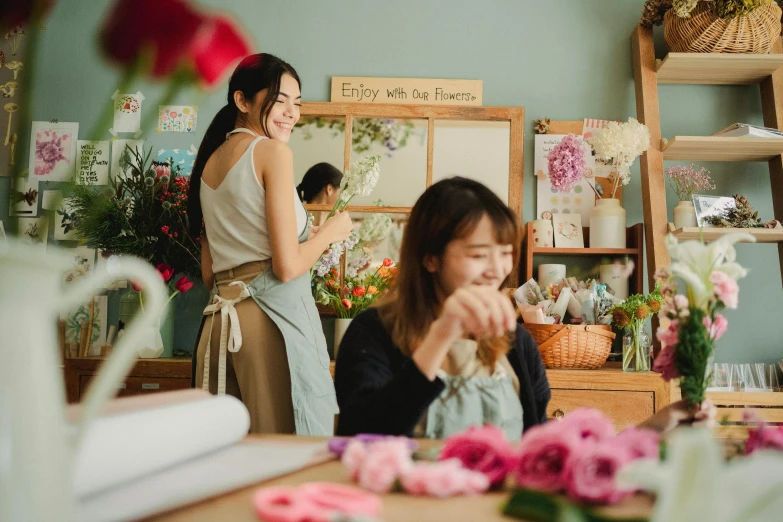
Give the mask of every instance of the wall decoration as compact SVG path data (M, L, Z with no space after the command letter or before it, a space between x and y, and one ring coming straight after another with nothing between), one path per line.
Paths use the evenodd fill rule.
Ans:
M8 31L5 35L5 39L9 41L12 56L16 56L18 53L20 48L20 44L25 34L24 30L19 24Z
M39 181L28 174L26 177L20 177L13 180L14 185L10 191L10 198L9 215L16 217L33 217L38 215Z
M178 165L182 170L182 175L189 176L192 171L195 161L197 153L197 148L191 144L189 149L158 149L155 160L159 162L164 162L171 161L173 165Z
M142 102L145 98L141 91L137 91L135 94L121 94L116 90L112 96L114 107L114 120L113 127L108 131L113 135L120 133L135 133L140 131Z
M0 176L12 176L17 168L25 167L22 155L26 153L17 146L20 139L19 120L20 98L26 94L25 90L23 70L26 51L26 41L23 28L17 26L5 34L8 45L1 39L4 49L0 50L0 91L2 103L0 103L0 154Z
M108 185L109 163L109 141L99 141L77 140L78 159L79 157L76 179L76 184L89 185Z
M18 223L18 235L21 241L26 244L36 246L41 246L44 250L48 241L49 217L47 216L30 218L19 218Z
M159 105L158 132L194 132L196 129L198 109L196 106L186 105Z
M482 106L483 80L467 80L412 78L347 77L346 77L332 77L330 102L355 103L412 104Z
M46 190L42 192L41 199L41 206L42 210L49 210L53 211L58 209L60 205L63 198L63 193L59 190Z
M594 179L595 195L595 201L604 197L608 198L611 194L612 189L614 185L614 177L604 177L595 175ZM615 200L616 198L621 206L622 204L622 185L618 185L615 192Z
M123 155L126 151L126 147L135 148L143 157L144 153L144 140L122 139L115 139L111 141L110 175L114 179L123 172L120 166L120 161Z
M584 248L584 240L582 228L582 217L578 214L570 214L558 213L553 215L553 223L555 242L555 248Z
M75 215L66 199L62 201L60 207L55 211L54 230L54 239L59 240L76 240L77 238L75 231Z
M2 220L0 220L0 244L6 244L7 242L7 238Z
M19 82L15 81L9 81L3 84L0 84L0 92L4 98L13 98L16 94L19 87Z
M70 284L87 275L93 271L96 265L95 256L96 258L96 250L88 247L82 247L70 248L65 251L71 258L73 262L72 266L67 269L63 275L63 284Z
M89 322L91 308L92 310L92 333L89 353L86 355L98 355L102 344L106 343L107 319L107 304L108 300L107 296L95 296L88 302L69 312L64 312L60 317L66 322L66 343L79 343L82 323Z
M537 180L537 197L536 218L542 219L547 211L556 216L558 213L567 214L578 214L583 218L582 226L589 226L589 211L595 204L593 175L595 164L593 156L586 152L586 158L585 177L577 183L570 192L560 192L552 186L549 177L547 155L566 135L560 134L536 134L535 138L534 169Z
M74 175L77 153L77 145L79 124L75 122L66 122L54 123L37 121L32 123L30 155L29 154L30 176L41 181L67 181Z

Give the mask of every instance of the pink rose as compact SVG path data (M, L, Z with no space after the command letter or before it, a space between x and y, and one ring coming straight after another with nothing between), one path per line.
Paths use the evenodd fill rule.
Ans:
M658 459L660 455L660 435L655 431L649 429L629 428L619 433L610 443L626 449L634 460L641 458Z
M680 376L675 366L675 349L671 344L663 347L655 359L653 365L653 371L657 372L662 374L662 378L667 382Z
M366 456L360 466L358 473L358 481L360 486L376 493L388 493L392 488L396 480L408 472L413 464L409 447L406 438L396 438L377 442L371 445Z
M435 463L431 462L416 463L412 469L402 477L401 483L406 492L415 495L427 495L442 498L458 495L473 495L486 491L490 485L489 481L483 473L462 468L459 460L455 458Z
M530 428L524 435L518 448L516 462L512 470L512 474L517 484L523 487L546 492L557 492L562 490L566 483L565 471L569 458L585 444L578 436L575 430L563 429L562 424L552 422L543 425Z
M348 474L349 478L354 481L358 479L359 471L367 455L367 448L364 443L358 440L351 440L343 451L341 461Z
M765 449L773 449L783 451L783 425L772 427L766 424L762 424L757 428L749 430L749 435L746 442L745 453L750 454L758 450Z
M624 465L632 460L630 452L622 447L618 447L613 440L598 444L586 444L569 459L566 475L566 488L569 497L576 501L600 504L615 503L629 495L632 491L618 487L614 480L617 473Z
M725 273L720 271L713 271L709 277L709 281L713 283L713 291L716 296L727 308L736 309L738 305L738 297L739 287L735 280L730 277Z
M679 329L680 325L678 321L674 320L669 322L668 327L659 327L656 332L656 335L659 341L665 346L672 346L676 345L678 341Z
M586 441L600 442L613 437L616 433L613 422L599 410L586 408L579 408L563 417L561 425L563 429L575 432L579 439Z
M724 316L720 314L717 314L713 323L709 316L704 316L703 323L708 330L710 339L716 341L727 331L728 322Z
M503 431L494 426L488 425L483 427L471 427L466 432L449 437L445 442L440 458L442 460L457 458L465 468L483 473L488 479L493 487L503 482L512 464L512 451Z

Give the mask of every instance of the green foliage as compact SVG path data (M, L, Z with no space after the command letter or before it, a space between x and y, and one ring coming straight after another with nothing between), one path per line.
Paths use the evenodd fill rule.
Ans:
M612 309L613 320L613 324L618 327L624 329L637 329L642 325L655 313L660 309L662 299L660 288L657 284L655 288L649 295L639 294L634 294Z
M504 515L510 516L530 522L647 522L647 518L624 518L608 516L590 508L579 505L562 496L526 489L514 489L509 500L502 508Z
M683 399L690 405L700 404L705 398L707 383L707 365L713 350L712 343L709 339L708 331L703 322L706 315L705 311L692 305L689 309L690 314L686 320L681 324L678 335L678 342L676 351L675 366L680 375L680 385Z
M770 4L769 0L716 0L716 5L719 18L730 19L749 14L761 6Z
M387 148L390 154L395 151L406 146L409 138L415 129L412 121L378 118L354 118L352 129L352 143L354 152L361 153L368 151L374 142ZM309 126L313 125L317 128L328 128L333 130L332 136L336 137L345 132L345 119L328 118L320 117L303 117L295 127L303 129L305 141L313 138Z

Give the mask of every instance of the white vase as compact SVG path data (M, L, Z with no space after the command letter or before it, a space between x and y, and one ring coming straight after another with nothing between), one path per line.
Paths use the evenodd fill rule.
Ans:
M590 248L626 248L626 212L620 205L618 200L614 198L604 198L597 200L595 206L590 212L590 230L589 234Z
M541 288L545 288L552 283L557 283L563 280L566 276L566 265L562 264L541 264L538 268L538 283Z
M599 266L599 278L600 282L609 286L613 291L614 296L621 299L626 299L628 296L628 286L629 288L628 277L625 273L626 269L625 265L617 264L604 264Z
M335 321L334 348L333 351L334 355L334 359L336 360L338 352L339 347L343 337L349 326L352 320L351 318L337 318Z
M697 220L693 203L690 201L680 201L673 211L674 219L674 225L676 229L687 227L697 227Z
M154 326L150 326L145 328L139 342L137 344L137 354L139 358L148 359L160 357L164 350L164 345L161 333L160 324Z

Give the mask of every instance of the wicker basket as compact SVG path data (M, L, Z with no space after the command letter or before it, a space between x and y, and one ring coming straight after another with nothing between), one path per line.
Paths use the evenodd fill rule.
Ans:
M767 54L773 43L781 33L781 10L775 2L759 7L750 14L730 19L722 19L718 16L714 2L702 1L692 10L690 18L681 18L670 8L664 15L664 40L672 52L729 53L746 53Z
M554 325L523 323L524 327L529 331L538 345L544 365L548 368L567 368L594 369L600 367L606 362L611 350L612 341L617 335L611 331L611 326L597 325Z

